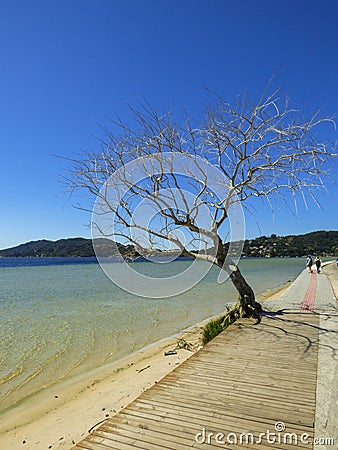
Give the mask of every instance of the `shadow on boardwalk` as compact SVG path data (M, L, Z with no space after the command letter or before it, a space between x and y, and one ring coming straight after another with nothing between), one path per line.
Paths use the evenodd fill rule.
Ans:
M287 323L294 324L294 328L291 333L298 336L308 342L308 348L310 348L313 343L306 333L304 335L298 334L297 327L301 323L306 331L308 327L318 330L318 336L329 335L333 337L337 336L337 329L335 328L326 327L325 323L329 324L338 319L338 313L311 313L320 317L320 321L318 321L318 325L311 323L307 320L307 313L301 312L293 312L285 310L280 310L275 312L268 311L264 312L264 316L271 318L276 321L275 325L270 325L270 327L278 329L288 335L291 332L283 328L283 324ZM319 345L328 349L330 349L333 358L338 358L338 349L336 346L320 342ZM295 321L292 317L304 316L304 321L299 320ZM267 330L259 330L263 332ZM318 343L318 338L316 343Z
M310 448L314 435L319 323L318 315L285 313L279 316L264 316L259 326L251 320L242 320L234 324L176 369L114 417L108 420L77 445L74 449L151 449L226 448L255 448L264 449L273 448L273 443L268 442L268 438L284 439L284 433L292 433L293 442L288 442L276 448L294 449L303 447ZM245 446L240 441L243 434L247 436ZM299 440L306 435L307 442L301 445Z

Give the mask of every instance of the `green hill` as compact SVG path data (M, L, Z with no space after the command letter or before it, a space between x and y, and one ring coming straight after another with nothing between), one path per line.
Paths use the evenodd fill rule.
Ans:
M273 233L270 237L262 236L255 239L245 241L243 252L244 256L266 256L272 257L276 256L283 257L289 257L304 256L308 254L324 256L331 256L338 255L338 231L318 231L300 235L278 236Z
M245 241L243 252L243 256L252 257L289 257L304 256L308 254L324 256L338 256L338 231L317 231L311 233L300 235L278 236L274 234L268 237L264 236ZM86 257L95 256L91 239L79 238L71 238L54 241L44 240L33 241L11 248L0 251L0 257ZM112 248L112 241L105 239L100 239L96 241L96 250L102 255L108 254L112 255L116 253L116 249ZM133 247L134 246L117 244L122 255L127 255L131 257L137 255Z
M43 240L33 241L11 248L3 250L0 250L0 257L90 257L95 255L91 239L79 238L70 238L68 239L62 239L55 241ZM96 250L103 255L108 254L112 255L117 252L112 247L112 242L107 239L98 239L96 242ZM132 246L124 246L120 244L117 244L121 253L124 255L133 255L135 252Z
M83 238L74 238L70 239L63 239L55 241L43 240L33 241L11 248L0 251L0 256L5 257L32 257L53 256L57 257L76 256L94 256L93 248L91 242L91 240Z

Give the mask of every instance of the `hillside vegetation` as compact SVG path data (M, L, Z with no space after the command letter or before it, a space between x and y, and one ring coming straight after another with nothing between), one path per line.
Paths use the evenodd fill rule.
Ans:
M243 252L243 256L252 257L291 257L304 256L308 254L324 256L338 256L338 231L317 231L308 234L300 235L278 236L274 234L268 237L264 236L245 241ZM71 238L54 241L44 240L33 241L11 248L0 251L0 257L86 257L95 256L91 240L83 238ZM118 244L119 249L122 254L131 257L137 255L132 246L126 246ZM102 244L103 254L107 254L106 251L110 241L102 239ZM112 249L111 254L117 253Z
M0 257L91 257L95 255L91 239L81 238L70 238L68 239L62 239L55 241L43 240L33 241L11 248L3 250L0 250ZM108 251L111 256L112 255L116 254L116 249L112 247L112 242L106 239L98 239L96 242L96 249L99 253L102 248L102 254L105 255ZM119 244L117 244L122 255L135 255L136 253L130 245L126 246Z
M273 234L269 237L264 236L254 239L245 241L243 252L244 256L287 257L285 256L291 257L304 256L308 254L324 256L333 256L338 254L338 231L317 231L302 235L276 236L278 235Z

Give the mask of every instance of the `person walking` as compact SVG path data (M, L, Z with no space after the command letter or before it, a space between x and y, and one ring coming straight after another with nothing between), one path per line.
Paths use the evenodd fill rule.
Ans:
M317 273L320 273L321 269L322 262L320 258L317 256L316 256L315 260L316 270L317 268Z
M306 260L306 267L308 268L308 272L311 273L312 273L312 269L313 261L311 255L308 255L307 259Z

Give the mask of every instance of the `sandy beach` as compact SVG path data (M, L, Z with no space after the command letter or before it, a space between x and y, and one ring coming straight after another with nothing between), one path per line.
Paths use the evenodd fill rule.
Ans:
M0 427L0 449L15 450L22 448L33 450L58 449L68 449L87 434L91 427L113 415L140 395L140 393L149 388L155 383L198 350L201 340L202 328L206 321L199 324L177 335L160 341L111 365L103 367L77 378L67 380L44 391L12 409L7 413L3 414ZM190 344L189 350L177 347L180 342L183 348L184 341ZM175 354L164 356L167 351L175 351Z
M148 389L200 348L201 342L202 328L209 318L177 335L164 339L141 350L111 365L99 368L80 377L66 380L45 390L12 409L3 415L0 427L0 448L8 450L17 450L21 448L32 450L59 449L69 449L77 442L87 435L91 428L113 415L139 396L144 390ZM259 297L260 301L276 300L286 290L290 283L278 289L269 291ZM167 351L174 351L172 355L164 356ZM189 349L184 348L184 343L189 343Z

